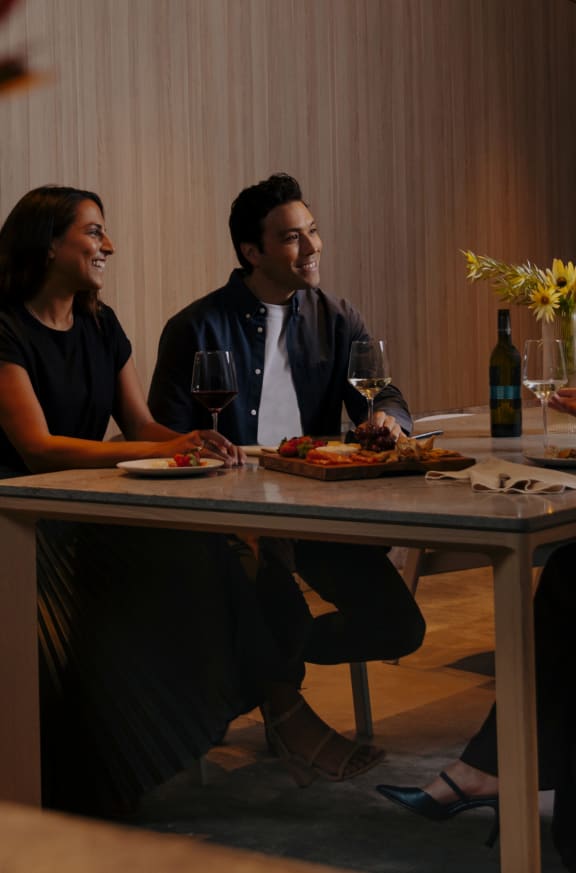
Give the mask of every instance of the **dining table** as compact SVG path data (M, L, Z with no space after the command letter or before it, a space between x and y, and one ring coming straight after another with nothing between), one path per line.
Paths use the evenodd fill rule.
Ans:
M243 467L208 470L202 475L139 476L116 468L69 470L0 480L0 699L0 800L37 805L41 804L35 523L44 519L314 539L483 553L493 567L497 717L500 770L501 870L505 873L540 873L532 592L532 567L534 551L576 539L576 491L568 487L560 493L505 493L473 490L467 481L429 479L417 472L343 481L326 481L264 469L252 458ZM487 413L438 417L417 423L417 430L443 429L435 444L480 461L492 456L521 464L543 452L539 411L528 411L522 438L491 439ZM561 470L568 484L576 484L576 467Z

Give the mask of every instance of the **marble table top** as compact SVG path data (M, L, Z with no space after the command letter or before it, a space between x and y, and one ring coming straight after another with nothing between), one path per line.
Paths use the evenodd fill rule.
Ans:
M15 498L23 499L22 509L28 500L71 501L77 504L85 503L197 510L278 516L395 524L425 525L508 531L534 531L576 521L576 490L560 494L525 494L474 493L466 482L428 481L420 474L397 474L374 479L328 482L260 469L254 462L243 468L213 471L201 476L179 479L158 479L136 478L116 469L71 470L0 481L0 510ZM446 419L445 434L437 439L436 446L454 448L477 460L494 454L509 461L523 462L523 451L541 448L541 435L529 433L518 439L490 439L485 417L473 416L468 421L468 436L462 419L458 421L459 434L452 420ZM564 472L571 480L576 473L575 468ZM418 430L431 429L426 422Z

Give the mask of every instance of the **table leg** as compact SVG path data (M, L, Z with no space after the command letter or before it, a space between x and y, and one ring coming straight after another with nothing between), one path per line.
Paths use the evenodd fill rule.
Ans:
M501 833L501 873L541 873L540 833L538 807L537 745L536 738L533 617L531 574L532 557L528 549L523 547L517 552L509 552L494 559L495 624L496 628L496 683Z
M37 805L41 803L39 699L38 672L36 562L35 528L33 524L0 515L0 712L0 799Z

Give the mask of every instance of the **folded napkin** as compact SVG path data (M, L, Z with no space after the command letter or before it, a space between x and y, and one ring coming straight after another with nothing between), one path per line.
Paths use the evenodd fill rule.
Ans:
M457 479L470 482L473 491L513 492L520 493L561 493L567 488L576 489L576 476L565 472L509 462L494 457L490 457L461 471L427 471L426 479L436 480L441 479Z

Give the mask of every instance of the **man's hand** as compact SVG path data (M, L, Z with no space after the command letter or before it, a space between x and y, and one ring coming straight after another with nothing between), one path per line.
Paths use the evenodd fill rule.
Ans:
M559 412L567 413L573 416L576 416L576 388L560 388L557 393L551 396L548 404L550 408Z
M375 426L380 427L384 426L388 428L393 438L397 440L402 433L401 427L394 417L386 414L384 411L374 411L373 422Z

